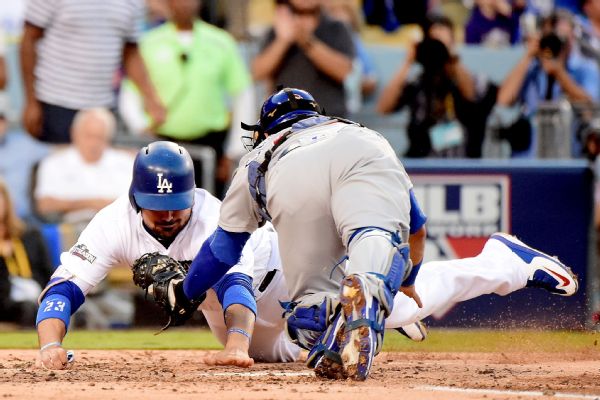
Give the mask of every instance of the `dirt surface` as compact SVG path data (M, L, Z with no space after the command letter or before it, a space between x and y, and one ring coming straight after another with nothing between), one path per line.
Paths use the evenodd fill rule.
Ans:
M560 353L382 353L376 358L370 378L365 382L320 380L302 363L282 364L257 364L251 369L220 367L208 367L198 362L208 351L117 351L77 350L74 368L67 371L51 371L36 369L33 361L37 353L33 350L0 350L0 397L15 399L192 399L339 399L401 399L420 400L549 398L600 399L600 351Z

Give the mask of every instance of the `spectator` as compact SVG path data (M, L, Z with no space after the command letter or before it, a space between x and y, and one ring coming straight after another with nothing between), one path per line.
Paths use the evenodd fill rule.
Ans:
M347 100L347 107L350 112L356 112L360 110L362 97L371 95L377 89L377 72L373 60L367 51L359 33L360 29L360 18L358 9L355 2L351 0L327 0L323 4L326 11L331 17L339 20L347 24L352 33L354 44L356 57L353 63L353 71L348 76L345 81L345 85Z
M7 185L11 190L11 194L13 197L17 215L21 218L29 220L33 217L31 206L31 200L32 172L35 165L44 157L49 153L49 146L34 139L22 131L18 130L8 130L8 122L4 115L0 111L0 155L0 176L3 177Z
M168 0L171 18L169 22L148 33L142 40L140 46L141 53L158 94L168 110L166 121L154 130L160 137L186 144L211 146L217 154L216 195L223 196L225 185L232 171L232 162L242 155L240 121L254 118L254 94L251 79L234 39L225 31L197 19L199 0ZM138 130L143 126L135 123L135 111L130 111L130 105L122 103L122 113L129 126ZM197 186L202 187L201 163L195 163ZM225 142L230 135L228 147Z
M40 232L30 226L26 226L17 216L14 210L6 184L0 178L0 319L4 321L15 322L24 327L30 328L34 326L37 309L37 299L43 287L53 272L45 243Z
M600 0L580 0L583 16L577 16L576 19L577 26L575 32L576 32L577 42L583 54L596 60L599 65L600 63Z
M426 19L427 13L435 10L438 6L439 0L422 0L418 1L390 0L383 1L379 0L363 0L363 10L368 24L381 26L387 32L393 32L402 25L409 24L423 24Z
M508 0L475 0L475 6L473 7L471 15L465 27L465 42L468 44L479 44L492 47L501 47L513 45L519 40L519 24L520 18L527 5L527 0L513 0L512 2Z
M27 3L24 32L21 47L21 66L25 89L25 105L23 113L23 124L28 132L43 141L54 143L68 143L71 123L78 110L99 107L113 108L115 103L112 80L122 62L128 75L142 89L146 109L157 126L164 121L165 111L151 85L137 48L138 30L142 27L143 0L89 0L69 1L47 0L31 0Z
M438 156L451 157L481 157L483 134L488 116L495 102L496 88L487 82L477 83L474 77L461 62L454 48L453 24L447 17L431 16L424 27L425 39L418 44L409 47L404 63L384 89L377 105L378 113L387 114L408 106L410 110L410 118L407 130L409 145L405 155L414 158ZM408 79L415 62L420 65L422 72L414 79Z
M0 26L0 155L0 175L11 190L11 194L16 205L16 212L19 217L27 219L31 216L30 197L32 168L39 160L47 154L48 150L47 146L39 143L22 132L14 131L8 132L8 104L4 91L8 80L6 65L4 59L4 35Z
M107 109L91 109L78 112L72 124L71 145L50 155L41 161L37 175L37 181L34 193L37 211L44 219L71 222L87 222L99 210L127 191L131 178L130 173L133 163L133 155L110 147L110 141L115 132L115 118Z
M524 117L530 119L537 111L540 103L544 101L555 101L563 99L582 104L591 104L598 101L600 94L600 75L597 64L592 60L583 56L577 49L575 44L574 23L570 13L564 11L559 11L544 19L541 26L541 36L531 36L528 40L527 48L522 58L507 76L501 86L498 93L498 106L510 106L518 102L524 106ZM521 152L513 152L513 156L531 156L536 143L534 134L533 141L528 150Z
M345 116L347 112L345 102L344 81L352 70L352 61L355 55L354 46L351 33L344 23L332 19L322 11L319 0L284 0L277 2L273 27L268 33L260 52L253 61L252 68L253 75L256 80L264 80L273 88L278 85L301 88L316 94L316 99L329 115Z

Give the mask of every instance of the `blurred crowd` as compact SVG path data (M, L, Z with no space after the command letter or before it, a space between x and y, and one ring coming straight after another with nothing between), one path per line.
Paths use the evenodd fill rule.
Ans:
M119 144L164 139L195 147L212 149L214 165L199 157L194 158L198 186L208 186L203 170L212 171L210 186L217 196L223 196L236 163L243 153L240 122L254 122L261 99L280 84L309 90L328 114L358 120L407 111L405 125L386 135L405 134L405 144L398 156L410 158L554 157L588 159L594 166L600 147L600 0L222 0L15 0L0 4L0 306L2 319L31 326L35 309L31 306L57 263L57 254L74 244L69 241L103 207L128 190L133 157L131 148ZM87 326L106 327L132 323L131 296L103 287L89 306ZM500 81L475 71L462 57L462 49L469 47L501 51L512 48L521 56ZM383 76L371 49L385 36L399 38L391 46L401 47L403 55L389 76ZM565 148L546 150L548 138L563 137ZM18 87L19 102L10 87Z

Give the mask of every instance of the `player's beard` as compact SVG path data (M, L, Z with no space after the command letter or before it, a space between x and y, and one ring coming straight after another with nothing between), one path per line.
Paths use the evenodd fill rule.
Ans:
M155 224L155 228L152 230L160 237L166 239L171 239L175 237L180 231L184 229L190 218L184 219L177 219L170 221L160 221Z
M152 221L151 227L145 220L144 225L147 230L154 236L158 239L173 240L185 227L191 218L191 213L180 218L176 218L169 220L160 220Z

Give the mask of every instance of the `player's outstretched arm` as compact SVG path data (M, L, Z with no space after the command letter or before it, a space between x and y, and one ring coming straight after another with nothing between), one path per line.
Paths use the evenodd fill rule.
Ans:
M257 307L252 287L252 278L244 273L234 272L224 276L213 288L224 311L224 319L227 330L225 348L221 351L205 358L203 362L209 365L232 365L240 367L251 367L255 362L248 354L256 317Z
M53 278L48 285L42 294L37 316L36 323L38 334L40 350L39 356L37 362L38 366L50 369L68 369L72 364L67 356L67 352L62 346L62 341L67 331L71 316L83 303L85 298L83 293L77 285L70 281L65 281L61 278Z

